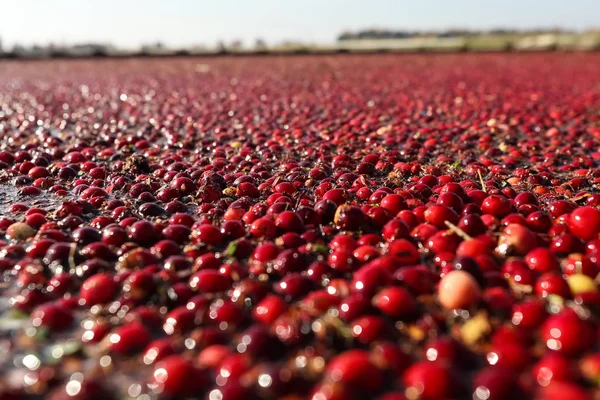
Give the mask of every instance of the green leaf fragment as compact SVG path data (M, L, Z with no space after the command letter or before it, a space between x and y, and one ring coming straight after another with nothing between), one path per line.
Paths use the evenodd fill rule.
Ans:
M234 242L230 243L224 253L227 257L233 257L235 254L237 250L237 242Z

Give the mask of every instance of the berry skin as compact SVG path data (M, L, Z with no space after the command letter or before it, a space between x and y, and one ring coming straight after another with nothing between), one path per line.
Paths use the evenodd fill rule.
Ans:
M430 400L446 398L453 398L457 392L457 383L449 368L439 362L420 361L407 369L403 376L403 382L407 390L408 398L417 398L425 400Z
M99 273L88 278L83 284L80 291L80 297L86 306L90 307L97 304L103 304L112 300L118 289L118 285L110 273Z
M557 258L555 254L548 249L544 248L537 248L527 253L525 257L525 261L527 265L531 270L540 273L554 272L559 270L559 263Z
M557 351L558 353L566 355L577 355L591 346L595 339L595 331L588 321L583 320L573 311L569 309L565 309L559 313L548 318L541 328L541 337L546 346L551 350Z
M600 231L600 210L592 207L580 207L571 212L568 218L568 224L570 232L578 237L586 241L597 238L598 234Z
M543 301L535 299L527 300L513 306L511 320L513 324L524 329L536 329L543 323L547 316L547 312Z
M598 286L593 279L586 275L580 274L572 274L567 279L567 283L569 287L571 292L574 296L579 295L583 293L594 292L598 292Z
M167 396L178 397L183 397L190 396L208 387L209 378L205 371L195 366L190 360L178 355L173 355L164 359L157 364L152 375L153 383L158 385L159 389L158 391Z
M574 383L568 382L553 382L546 386L542 386L537 393L536 399L543 400L558 400L569 399L588 400L592 400L592 397L586 389Z
M377 390L382 381L382 373L369 359L369 354L365 351L356 349L347 351L331 359L327 365L326 374L334 381L342 382L351 385L368 390Z
M426 222L434 226L439 229L446 229L446 222L449 222L453 224L457 223L459 219L459 215L455 211L450 208L446 207L442 205L433 205L425 211L424 217Z
M304 228L304 224L302 220L298 214L294 212L290 211L284 211L277 216L275 220L275 226L280 230L284 232L303 232Z
M480 297L480 289L478 284L474 277L467 272L460 270L453 270L445 275L439 283L438 294L439 301L445 309L468 308L476 304Z
M150 334L146 327L139 322L134 321L121 326L115 329L112 333L108 335L108 340L110 344L110 349L114 352L121 355L131 355L143 350L150 342L151 340Z
M417 308L417 303L412 295L405 289L398 287L387 287L383 289L375 296L373 301L375 306L385 314L398 319L409 319L414 316L415 316Z
M510 201L506 197L498 195L490 195L484 199L481 205L481 209L483 213L488 214L501 218L507 215L512 211L512 207Z
M579 377L573 361L568 358L557 353L548 353L533 366L532 371L532 377L540 386L546 386L553 381L574 381Z
M280 315L286 311L287 305L284 300L280 297L275 295L269 295L259 302L254 309L253 315L255 319L267 325L273 323Z
M71 327L74 320L72 312L58 304L54 303L46 303L35 308L31 315L33 325L37 327L46 327L52 331L62 331Z
M485 368L476 374L473 379L472 388L473 394L472 399L499 399L503 400L516 399L523 399L527 398L523 389L519 383L518 378L518 374L511 370L506 368L493 366Z

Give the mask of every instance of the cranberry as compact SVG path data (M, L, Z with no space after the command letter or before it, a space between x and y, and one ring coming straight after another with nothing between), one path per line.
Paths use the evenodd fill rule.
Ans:
M403 375L403 383L407 388L407 392L412 393L422 399L437 399L454 397L458 392L458 384L454 378L450 369L439 362L428 362L422 361L411 366Z
M374 299L374 305L384 313L392 317L403 319L409 319L415 315L417 310L417 304L414 298L405 289L397 287L386 287L379 292Z
M196 309L191 309L186 306L179 306L171 311L165 318L165 322L163 326L163 330L169 335L176 333L180 333L189 331L195 326L196 318Z
M493 398L502 399L526 398L524 390L518 380L518 375L510 369L501 367L487 367L480 372L474 377L472 386L473 394L473 399L489 399Z
M183 244L188 241L191 233L191 229L184 225L171 224L162 230L162 236L167 240L171 240L178 244Z
M380 203L381 207L385 208L393 214L396 214L403 210L407 209L407 205L404 199L400 195L394 194L388 194L381 199Z
M558 261L555 255L549 250L545 248L537 248L527 253L525 257L525 261L528 267L532 270L539 273L552 272L557 271L559 267Z
M34 309L31 315L33 325L37 327L46 327L52 331L62 331L70 328L73 323L74 319L71 311L55 303L46 303Z
M486 356L487 361L491 365L509 369L515 371L521 371L531 362L531 357L527 349L523 344L511 341L508 341L504 343L495 342Z
M401 265L412 265L417 264L420 260L420 255L415 245L405 239L398 239L393 241L388 244L388 254L394 256L397 262Z
M275 225L278 230L285 232L302 232L304 229L304 224L302 220L298 214L294 212L290 211L284 211L275 217Z
M538 300L533 299L523 301L522 303L516 304L513 307L511 320L513 324L526 329L533 329L540 326L546 318L547 314L544 303Z
M227 290L230 284L229 280L221 274L214 270L201 270L195 273L190 279L190 287L197 290L202 293L216 293Z
M110 344L110 349L114 352L121 355L130 355L138 352L144 349L148 344L152 340L148 331L140 322L130 322L115 329L108 337Z
M334 357L328 364L326 372L334 381L338 381L369 390L376 390L379 386L382 380L382 372L369 360L369 356L367 352L360 350L350 350Z
M307 266L306 259L306 255L295 250L289 249L283 251L278 255L274 261L274 270L280 274L285 275L291 272L299 272L303 270Z
M290 273L283 277L274 287L274 291L283 296L288 300L296 300L307 294L313 287L311 280L307 277L298 273Z
M156 288L153 276L150 272L143 270L132 272L127 278L123 286L123 291L129 294L130 297L135 300L141 300L146 299L153 295Z
M270 324L274 322L282 313L286 311L287 307L286 303L280 297L273 295L268 295L261 301L256 306L253 314L255 319L261 322L266 324Z
M147 221L142 220L133 223L130 228L129 233L129 237L134 241L142 245L148 245L153 243L156 241L157 235L153 224Z
M511 223L504 228L503 232L498 241L498 246L496 250L499 254L505 255L509 254L520 255L524 255L533 250L537 242L537 236L526 227L522 225Z
M438 295L440 303L447 309L462 308L468 308L472 306L478 301L480 294L479 286L471 274L460 270L454 270L445 275L440 282L439 287Z
M584 388L574 383L568 382L553 382L548 385L540 388L537 394L537 398L541 400L555 400L571 398L575 399L590 400L592 399Z
M450 208L446 207L442 205L433 205L426 210L424 216L426 222L433 225L439 229L446 229L446 222L449 222L453 224L457 223L459 218L458 214Z
M111 273L101 273L92 276L85 281L81 287L80 296L81 299L86 305L91 306L97 304L104 304L111 300L115 295L118 289L118 287Z
M541 328L541 336L546 346L550 349L566 355L576 355L588 348L594 340L595 336L594 330L588 321L581 319L573 310L567 309L558 314L548 318Z
M510 202L506 197L499 195L490 195L484 199L481 205L481 209L483 213L487 214L491 214L499 218L501 218L509 214L512 210L512 206Z
M436 278L432 271L426 267L421 265L409 267L399 269L395 274L395 278L413 292L418 295L425 294L432 294L435 288Z
M174 255L169 257L165 260L163 268L169 271L184 271L190 269L191 265L190 260L183 256L178 255Z
M263 217L258 219L253 222L250 227L250 233L254 236L260 238L274 238L276 235L276 227L275 222L271 219L267 217Z
M171 355L156 364L153 375L153 382L157 387L157 391L162 393L167 396L178 397L185 397L206 389L209 384L209 380L205 371L195 366L190 360L178 355Z
M540 276L537 281L535 287L535 292L541 297L547 297L548 295L552 295L559 296L563 298L569 298L571 294L570 288L566 281L562 277L562 276L556 273L547 273Z
M580 238L587 241L596 238L600 230L600 210L592 207L580 207L571 212L568 221L569 228L571 232Z
M547 353L540 361L536 363L532 370L532 376L537 383L542 386L546 386L553 381L575 381L578 377L577 371L572 363L568 358L556 353Z

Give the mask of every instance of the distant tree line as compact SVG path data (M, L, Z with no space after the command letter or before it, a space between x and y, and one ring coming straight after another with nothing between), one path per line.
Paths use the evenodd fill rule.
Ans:
M367 29L355 31L347 31L342 33L337 37L338 41L350 40L373 39L402 39L422 37L436 37L440 38L463 37L477 36L486 34L491 35L507 35L528 34L535 35L549 33L570 33L571 31L558 28L548 29L540 29L522 30L502 28L487 30L451 29L440 31L397 30L383 29Z
M184 48L172 48L160 41L144 44L137 49L123 50L109 43L93 43L58 44L50 43L45 45L35 44L27 46L17 43L10 48L3 47L2 39L0 36L0 56L3 58L42 58L80 56L93 56L98 57L128 54L134 54L145 56L175 54L182 54L198 52L239 52L243 50L265 51L269 49L269 45L261 38L257 38L254 43L246 47L242 41L237 39L227 43L221 40L217 42L215 46L209 46L201 44L192 45Z

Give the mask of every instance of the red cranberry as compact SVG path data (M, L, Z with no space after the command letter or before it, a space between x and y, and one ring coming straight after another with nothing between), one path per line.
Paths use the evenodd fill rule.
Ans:
M115 329L108 337L110 344L110 348L112 351L121 355L129 355L134 354L144 349L148 345L151 340L148 330L139 322L130 322Z
M73 315L70 310L66 309L55 303L47 303L34 309L31 315L33 325L37 327L45 327L53 331L62 331L71 327L74 320Z
M600 232L600 210L590 207L580 207L571 212L568 221L569 228L571 232L580 238L587 241L596 238Z
M480 291L479 286L471 274L460 270L454 270L445 275L440 282L439 286L438 297L441 304L447 309L464 308L468 308L474 305L478 300L480 296Z
M411 366L403 375L403 382L409 393L414 394L414 396L425 400L432 399L451 398L458 394L458 383L454 378L450 369L439 362L429 362L422 361Z
M552 295L559 296L563 298L569 298L571 295L571 291L567 282L563 279L561 275L556 273L547 273L540 276L537 281L535 287L535 293L542 297L547 297L548 295Z
M375 306L384 313L392 317L400 319L409 319L415 316L417 309L417 303L413 297L404 288L390 286L383 289L375 296L373 301Z
M369 356L367 352L360 350L350 350L335 357L328 363L326 372L334 381L338 381L369 390L377 390L382 380L382 375L380 370L369 360Z
M525 261L528 267L532 270L539 273L552 272L557 271L559 267L558 261L555 255L549 250L545 248L537 248L527 253L525 257Z
M270 324L274 322L282 313L286 311L287 307L285 301L278 296L272 295L268 295L259 303L256 306L253 314L255 319L261 322L266 324Z
M534 299L521 302L523 303L515 304L513 307L511 320L513 324L526 329L534 329L540 326L547 316L545 305L542 301Z
M568 358L556 353L547 353L540 361L536 363L532 370L532 377L540 386L546 386L553 381L575 381L578 377L577 371L572 363Z
M117 284L110 273L101 273L92 276L85 281L81 287L80 296L81 300L87 305L89 306L106 303L114 297L118 289Z
M510 202L506 197L498 195L490 195L484 199L481 205L481 209L483 213L487 214L491 214L499 218L501 218L509 214L512 210L512 206Z
M487 367L474 376L472 388L473 392L472 399L505 399L526 398L524 390L518 380L518 374L508 368L496 367Z
M157 387L157 391L171 397L184 397L193 395L199 391L206 390L209 384L209 378L205 372L197 367L189 360L179 355L171 355L157 363L153 374L153 382Z
M129 233L130 239L142 245L148 245L156 242L157 234L153 224L147 221L141 221L133 222L130 228Z
M581 319L573 310L567 309L555 315L548 318L541 328L541 336L546 346L550 349L566 355L575 355L579 354L590 346L595 339L595 334L593 328L588 321Z
M228 289L230 284L229 280L224 276L215 270L205 269L197 272L190 278L190 287L202 293L216 293L224 291Z

